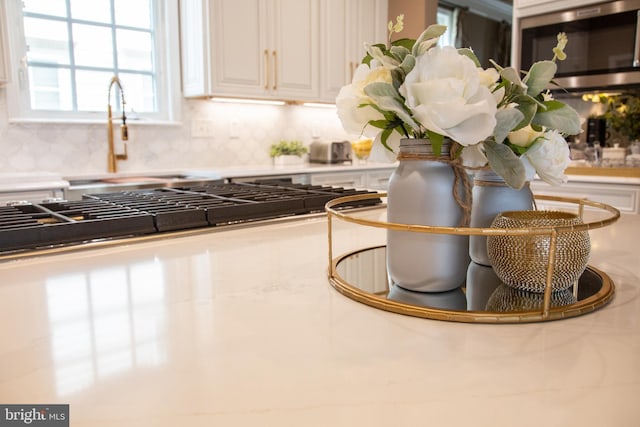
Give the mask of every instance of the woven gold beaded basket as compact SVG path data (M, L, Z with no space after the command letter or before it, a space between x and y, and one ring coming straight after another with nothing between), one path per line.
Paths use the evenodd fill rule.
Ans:
M492 223L491 228L516 229L547 228L557 229L561 228L565 231L558 233L553 253L553 269L551 283L553 292L567 289L577 281L586 268L590 253L590 239L587 231L571 231L571 227L583 224L582 220L576 215L568 212L539 210L541 211L510 211L499 214ZM532 235L492 235L487 238L487 250L489 259L497 276L507 285L516 289L540 293L544 292L547 280L548 269L551 253L551 243L552 239L550 235L536 234Z

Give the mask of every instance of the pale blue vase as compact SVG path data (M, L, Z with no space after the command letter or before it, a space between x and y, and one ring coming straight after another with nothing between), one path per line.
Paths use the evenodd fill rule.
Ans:
M388 189L387 214L389 222L406 224L459 227L464 214L463 210L456 201L453 194L455 177L453 167L448 163L450 143L446 140L441 152L443 161L419 159L434 156L429 139L403 139L400 146L400 160L397 168L391 176ZM387 267L390 280L397 285L408 290L422 292L441 292L453 290L464 282L469 259L468 252L468 235L437 234L391 230L387 230ZM405 159L414 155L417 159Z
M528 181L520 191L508 186L502 177L491 170L481 170L474 175L473 198L471 213L470 227L479 228L489 228L495 217L501 212L508 211L529 210L533 209L533 196ZM486 237L472 234L469 239L469 254L473 262L486 266L492 266L487 254Z

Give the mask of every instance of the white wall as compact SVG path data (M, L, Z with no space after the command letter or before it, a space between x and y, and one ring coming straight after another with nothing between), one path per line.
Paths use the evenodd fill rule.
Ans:
M323 139L343 139L349 137L344 132L334 109L293 106L259 106L239 104L221 104L203 100L183 100L182 105L182 123L178 125L138 125L130 121L128 149L130 160L118 162L119 171L135 171L177 169L212 169L218 167L271 165L271 160L268 155L269 146L281 139L300 139L306 144L311 142L313 129ZM106 114L104 124L42 124L8 123L6 90L0 87L0 172L21 172L46 171L58 173L63 175L106 172L107 141ZM212 120L214 138L191 138L191 123L193 119ZM230 123L237 119L239 138L230 138Z

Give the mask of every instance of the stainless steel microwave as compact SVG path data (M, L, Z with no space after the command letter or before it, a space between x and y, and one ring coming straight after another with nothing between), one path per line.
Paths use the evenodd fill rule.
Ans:
M574 9L523 18L519 21L520 33L520 49L518 53L520 69L527 70L536 61L552 58L552 48L556 46L558 32L565 32L569 40L566 48L567 60L559 62L555 81L562 87L569 90L604 88L617 86L640 85L640 0L624 0L594 4Z

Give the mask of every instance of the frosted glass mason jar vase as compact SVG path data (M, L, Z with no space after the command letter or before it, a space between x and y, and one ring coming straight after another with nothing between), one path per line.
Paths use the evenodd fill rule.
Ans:
M508 186L502 177L491 170L480 170L475 175L474 180L470 227L479 228L486 228L490 227L495 217L500 213L506 211L521 211L533 209L533 196L528 181L520 191ZM469 239L469 254L473 262L486 266L491 266L487 253L487 240L486 236L472 235Z
M440 226L459 226L464 214L463 210L456 201L453 194L455 178L453 167L447 162L449 158L450 141L444 141L440 156L436 161L429 139L403 139L400 146L399 165L390 178L388 189L387 218L389 222L406 224ZM468 236L387 230L387 268L390 280L397 285L408 290L422 292L441 292L453 290L463 283L469 262L468 249Z

